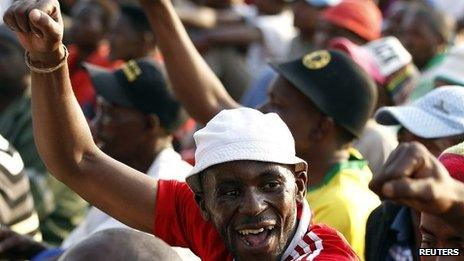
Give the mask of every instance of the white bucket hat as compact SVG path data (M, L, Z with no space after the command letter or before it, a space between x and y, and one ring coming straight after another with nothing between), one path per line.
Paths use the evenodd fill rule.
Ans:
M295 165L295 171L303 171L307 169L307 162L295 156L295 143L292 134L286 125L277 114L273 113L264 114L256 110L248 108L237 108L239 109L223 110L207 123L205 127L197 131L194 135L196 145L195 160L195 166L186 178L187 183L195 193L201 193L201 187L200 179L198 174L209 167L215 165L222 163L241 160L247 160Z
M378 110L375 116L376 121L383 125L401 125L417 136L424 138L439 138L464 134L464 88L459 86L448 86L435 89L413 103L408 105L403 106L383 107Z

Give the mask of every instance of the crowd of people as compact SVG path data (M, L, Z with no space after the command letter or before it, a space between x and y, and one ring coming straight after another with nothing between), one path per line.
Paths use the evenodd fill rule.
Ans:
M0 9L0 135L0 260L394 260L399 261L438 260L443 253L422 257L423 249L454 249L459 254L448 258L464 260L464 59L464 2L457 0L145 0L1 0Z

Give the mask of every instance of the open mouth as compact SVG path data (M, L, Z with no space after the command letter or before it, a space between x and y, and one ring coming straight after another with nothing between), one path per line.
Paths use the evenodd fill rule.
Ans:
M265 247L269 245L271 241L272 235L274 231L275 227L274 225L267 225L269 226L264 226L252 228L246 228L238 229L237 232L239 236L241 242L244 244L246 248L251 248L253 249Z

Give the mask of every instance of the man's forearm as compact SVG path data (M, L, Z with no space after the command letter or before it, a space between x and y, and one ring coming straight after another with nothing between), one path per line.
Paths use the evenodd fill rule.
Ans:
M221 27L213 29L206 33L207 37L212 43L214 45L219 45L217 46L226 45L242 45L246 46L254 42L262 42L262 33L258 28L246 25L237 25L235 26L229 26Z
M39 153L50 171L58 178L62 178L66 175L77 171L78 165L84 156L84 153L92 151L96 148L93 142L91 134L84 116L74 96L69 78L67 66L66 64L56 71L51 73L42 74L32 72L32 107L34 131L34 135ZM64 56L63 49L60 48L56 53L48 55L52 60L55 55L55 61L45 62L51 64L57 64ZM37 55L33 54L31 56L32 61L40 59Z
M172 5L168 0L163 1L140 0L146 12L158 41L159 47L164 57L166 68L176 96L182 103L192 117L204 124L217 114L222 109L234 108L239 106L230 96L195 48L188 36L180 20L176 14Z

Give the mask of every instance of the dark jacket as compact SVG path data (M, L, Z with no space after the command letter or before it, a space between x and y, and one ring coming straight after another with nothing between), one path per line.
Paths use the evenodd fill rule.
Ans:
M365 261L377 261L392 260L387 258L388 252L392 246L398 242L398 237L397 239L398 232L391 228L398 214L403 207L390 201L384 201L381 205L374 210L369 217L366 226ZM406 243L410 246L413 257L413 260L419 260L417 255L415 238L412 219L409 208L404 210L408 212L404 217L404 222L411 230L411 234Z

